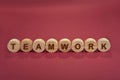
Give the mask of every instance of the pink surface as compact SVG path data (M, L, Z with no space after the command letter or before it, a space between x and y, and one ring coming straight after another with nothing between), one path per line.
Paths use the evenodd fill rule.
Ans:
M4 2L0 4L0 51L0 80L37 80L35 79L42 80L97 80L120 80L120 50L119 48L120 40L119 36L120 32L119 26L120 28L120 1L114 0L104 0L90 1L84 0L86 1L79 1L81 2L74 1L66 2L68 1L53 2L55 1L49 2L45 1L36 3L31 3L27 4L26 2L24 3L12 3L5 4ZM84 40L89 37L92 37L96 39L96 40L102 37L108 37L111 42L112 47L110 51L106 53L90 53L92 54L86 53L82 53L76 54L72 52L67 53L65 54L58 52L54 54L50 54L45 52L40 54L37 54L33 52L28 53L24 53L20 52L16 54L12 54L8 51L6 46L7 46L8 41L12 38L17 38L21 40L26 37L31 38L33 40L37 38L42 38L46 40L52 37L58 39L58 40L65 37L70 39L71 40L77 37L79 37L83 39Z

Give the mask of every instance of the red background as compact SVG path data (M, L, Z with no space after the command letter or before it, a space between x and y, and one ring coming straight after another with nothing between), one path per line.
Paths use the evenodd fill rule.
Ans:
M52 0L50 1L44 0L46 1L35 1L33 2L32 0L28 2L26 1L17 1L13 0L8 2L5 0L4 2L0 1L0 57L0 80L56 80L92 80L120 80L120 50L119 48L120 40L119 36L120 32L119 26L120 28L120 1L114 0L81 0L79 1L75 0L67 1L69 0L56 1ZM25 38L30 38L33 40L37 38L42 38L46 40L52 37L58 40L65 37L65 38L69 38L71 40L77 37L81 38L84 40L89 37L92 37L96 39L96 40L102 37L107 37L110 41L112 46L110 51L106 53L99 53L101 52L93 53L89 54L84 52L76 54L73 52L69 52L65 54L58 52L54 54L52 54L45 52L40 54L34 53L36 52L25 53L19 52L15 54L10 53L7 49L7 45L8 41L12 38L17 38L21 40Z

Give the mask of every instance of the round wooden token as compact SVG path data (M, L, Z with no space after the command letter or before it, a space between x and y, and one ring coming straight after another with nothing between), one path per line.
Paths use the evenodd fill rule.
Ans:
M20 49L20 41L17 39L12 39L8 42L7 47L9 51L14 53L19 51Z
M71 41L69 39L65 38L64 38L60 40L59 43L59 50L62 52L66 52L70 51L71 47Z
M72 43L72 50L75 52L79 52L83 51L84 47L84 43L82 39L78 38L77 38L73 40Z
M106 51L110 50L111 46L110 41L106 38L100 38L98 41L98 50L102 52L108 52Z
M45 41L42 39L36 39L35 41L34 39L33 45L33 49L35 52L40 53L44 51L45 49Z
M58 41L56 39L52 38L51 38L47 40L46 43L46 51L50 52L48 53L53 53L57 51L58 49Z
M97 44L96 40L92 38L89 38L85 40L85 50L88 52L95 52L97 49Z
M24 52L30 52L32 49L32 40L27 38L26 38L22 40L21 43L21 50Z

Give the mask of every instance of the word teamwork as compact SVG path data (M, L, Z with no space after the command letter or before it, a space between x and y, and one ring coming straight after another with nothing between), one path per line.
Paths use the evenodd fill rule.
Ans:
M26 38L21 41L17 39L12 39L8 42L7 47L9 51L15 53L19 51L20 50L24 52L30 52L32 50L37 53L40 53L46 50L46 51L50 53L54 53L58 50L62 52L67 52L71 50L78 53L79 52L83 51L92 52L96 52L94 51L99 50L101 52L106 52L110 50L111 46L110 41L106 38L101 38L97 40L99 41L94 40L96 39L90 38L89 38L84 41L82 39L78 38L71 40L73 41L68 40L70 39L64 38L58 41L56 39L52 38L48 39L46 42L42 39L37 39L33 41L31 39L27 38Z

